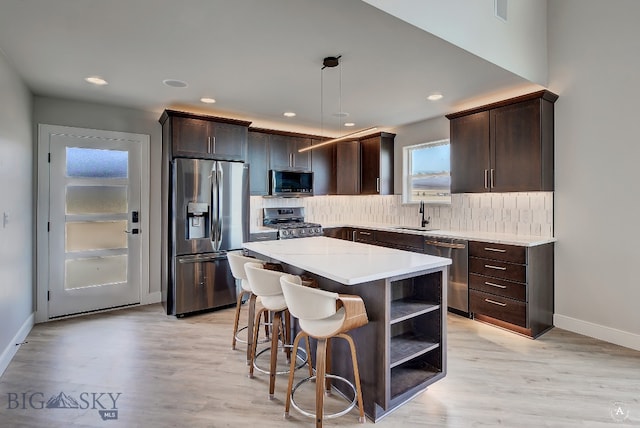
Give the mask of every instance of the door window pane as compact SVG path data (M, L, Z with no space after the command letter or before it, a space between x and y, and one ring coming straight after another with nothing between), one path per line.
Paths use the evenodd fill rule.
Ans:
M80 288L112 284L123 283L127 281L127 255L114 256L69 260L65 261L65 274L64 289L70 289Z
M66 214L106 214L127 213L127 186L68 186L66 194Z
M66 147L66 173L67 177L85 178L128 178L128 152L115 150L94 149L74 147Z
M66 223L66 235L65 252L96 250L127 248L127 235L125 231L127 228L127 220L120 221L84 222L70 222Z

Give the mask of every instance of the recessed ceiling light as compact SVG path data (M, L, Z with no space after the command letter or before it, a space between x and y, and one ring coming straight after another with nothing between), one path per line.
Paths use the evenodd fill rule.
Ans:
M108 82L104 79L98 76L89 76L91 77L86 77L84 80L89 83L99 86L103 86L108 84Z
M209 97L202 97L200 100L201 102L209 104L215 103L217 101L213 98Z
M355 123L351 122L348 122L344 123L344 126L347 127L351 127L355 126Z
M431 101L435 101L439 100L443 98L443 95L439 93L433 93L426 98Z
M166 79L164 80L163 81L163 85L164 84L171 87L179 88L183 88L188 86L186 82L180 80L174 79Z
M286 117L295 117L296 115L296 113L294 112L285 112L282 114Z

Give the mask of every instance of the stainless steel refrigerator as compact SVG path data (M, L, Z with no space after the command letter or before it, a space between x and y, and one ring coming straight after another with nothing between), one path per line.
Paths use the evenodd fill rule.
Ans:
M170 281L167 299L167 313L180 316L189 313L235 304L236 299L236 284L229 267L226 252L241 248L244 241L248 240L249 226L249 193L248 166L241 162L218 161L212 160L177 158L172 161L171 176L172 183L171 200L170 246L171 252Z

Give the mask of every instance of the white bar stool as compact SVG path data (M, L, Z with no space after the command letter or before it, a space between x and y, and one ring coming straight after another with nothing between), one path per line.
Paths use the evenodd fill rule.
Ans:
M268 311L272 320L269 375L270 375L269 388L269 398L273 399L275 388L275 378L277 374L285 374L289 371L279 373L276 371L278 348L278 341L280 336L287 358L291 363L291 371L295 370L298 353L296 349L291 358L291 328L289 311L283 295L280 283L280 278L285 275L281 272L265 269L260 263L248 263L244 265L248 280L253 294L260 297L263 307L255 315L252 344L249 377L253 377L254 368L264 371L256 366L256 357L257 339L259 327L258 323L263 312ZM307 358L298 366L300 367L307 362ZM309 365L310 374L312 369Z
M256 258L244 256L241 251L227 252L227 254L232 274L236 280L240 280L241 287L241 291L238 295L235 313L233 332L232 349L236 349L236 342L247 343L247 365L251 364L251 342L253 335L253 328L257 296L253 294L244 267L246 263L256 263L263 266L264 262ZM248 296L248 322L247 326L239 328L239 321L242 303L245 296ZM245 340L238 337L239 332L247 329L247 339ZM268 325L265 328L265 333L268 339L269 335ZM265 324L269 323L265 312Z
M356 351L353 339L345 333L353 329L367 324L368 320L364 303L360 296L340 294L318 289L302 286L299 281L292 281L290 276L283 276L280 281L287 306L291 314L298 318L301 331L296 336L293 346L293 352L296 353L300 339L311 337L317 339L316 364L316 375L302 380L293 388L294 373L290 370L285 412L285 419L289 416L290 404L304 415L316 418L316 427L322 427L323 418L329 419L341 416L349 412L357 404L359 408L359 421L364 424L365 420ZM349 344L354 374L354 385L346 379L335 375L327 374L330 369L330 358L327 354L330 338L339 337L345 339ZM325 390L330 391L330 382L327 378L340 380L348 384L354 392L354 399L345 410L329 415L323 415L324 394ZM315 414L304 411L296 405L293 397L296 389L302 384L315 378L316 384L316 410Z

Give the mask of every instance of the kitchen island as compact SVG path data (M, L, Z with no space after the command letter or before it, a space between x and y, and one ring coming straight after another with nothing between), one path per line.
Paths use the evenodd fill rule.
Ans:
M452 263L449 259L325 237L304 238L246 243L242 245L251 253L265 260L281 262L286 272L310 276L316 280L320 288L339 293L360 295L365 304L369 320L367 325L351 331L357 350L365 412L371 420L376 421L424 390L429 385L446 376L446 311L447 267ZM353 380L353 375L348 348L342 340L333 340L332 345L332 372Z

